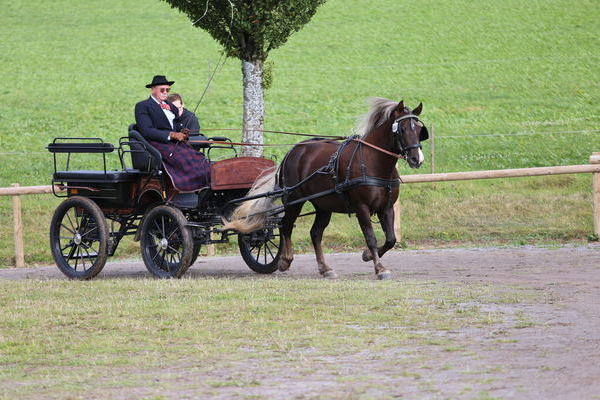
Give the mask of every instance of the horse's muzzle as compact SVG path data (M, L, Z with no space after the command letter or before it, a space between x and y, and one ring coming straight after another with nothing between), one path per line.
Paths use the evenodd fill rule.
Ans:
M407 162L411 168L418 168L422 165L424 160L424 156L422 151L419 147L418 149L414 149L417 151L410 151L408 155L407 153L406 160Z

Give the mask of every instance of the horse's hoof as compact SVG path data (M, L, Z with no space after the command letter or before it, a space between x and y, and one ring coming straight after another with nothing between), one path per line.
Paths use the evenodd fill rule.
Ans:
M279 260L277 267L280 272L284 272L288 270L290 268L291 262L287 262L282 260Z
M336 279L338 278L338 274L333 270L329 270L324 272L323 271L322 275L324 278L331 279Z
M363 251L362 256L362 260L365 262L367 262L372 260L372 256L370 250L367 249Z
M380 280L386 280L390 278L391 278L391 272L389 271L384 271L377 274L377 278Z

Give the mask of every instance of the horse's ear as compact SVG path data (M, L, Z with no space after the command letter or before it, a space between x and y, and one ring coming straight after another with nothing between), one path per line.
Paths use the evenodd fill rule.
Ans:
M413 114L418 116L419 115L421 114L423 106L421 101L421 103L414 109L413 110Z
M398 104L398 111L401 112L404 110L404 104L402 99Z

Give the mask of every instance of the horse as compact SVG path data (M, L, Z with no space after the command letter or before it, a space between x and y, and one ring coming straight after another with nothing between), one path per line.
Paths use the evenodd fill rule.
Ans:
M428 138L428 130L419 119L423 107L422 103L412 110L404 105L403 101L397 102L383 98L369 98L370 110L360 121L357 129L360 134L349 138L345 142L315 138L298 143L286 154L278 168L274 169L255 182L248 195L258 195L282 188L284 214L281 222L282 250L277 266L280 271L288 270L293 260L292 231L306 201L310 201L315 209L315 217L310 233L320 274L327 278L337 278L337 273L325 261L322 246L323 232L330 222L332 213L355 213L368 246L361 255L364 262L372 261L377 279L388 279L392 273L382 265L381 257L396 244L393 206L398 197L400 180L396 167L399 158L404 158L411 168L419 168L424 162L421 142ZM276 200L271 195L248 200L240 204L226 223L223 229L235 229L243 233L251 232L263 227L266 220L266 213L273 209ZM371 220L375 213L385 234L385 243L378 247Z

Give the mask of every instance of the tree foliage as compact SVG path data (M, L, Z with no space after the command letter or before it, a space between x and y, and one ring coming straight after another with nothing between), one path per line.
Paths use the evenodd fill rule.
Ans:
M265 61L270 51L279 47L285 43L291 34L301 29L305 24L309 22L319 6L327 0L164 0L171 5L186 14L195 25L205 30L222 45L228 56L238 58L245 61Z

